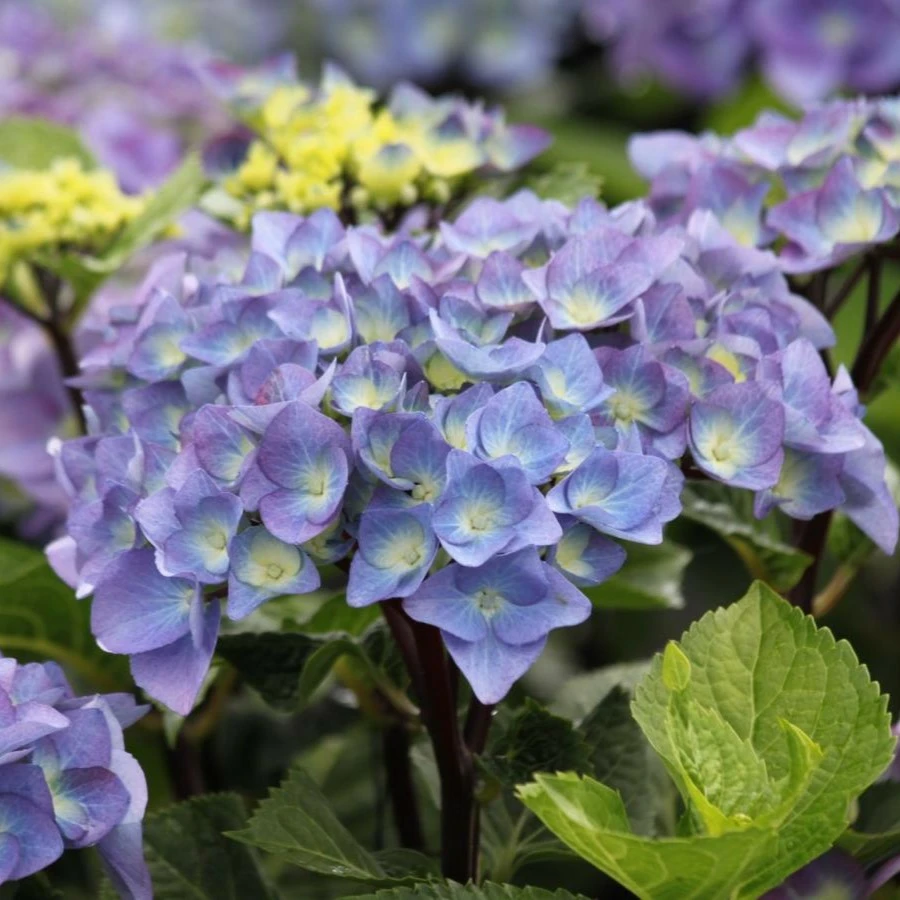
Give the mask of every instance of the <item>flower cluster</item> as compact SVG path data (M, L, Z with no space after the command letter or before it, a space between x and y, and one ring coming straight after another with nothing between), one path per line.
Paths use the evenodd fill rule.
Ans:
M526 0L405 0L386 4L374 4L359 0L318 0L320 41L329 57L340 61L366 82L382 89L404 80L434 86L454 76L482 89L509 90L533 83L549 73L566 42L566 34L577 15L577 0L551 4Z
M194 68L205 52L196 45L165 44L153 38L141 22L130 21L106 3L107 16L96 11L68 29L54 19L45 4L14 0L0 6L0 56L3 60L3 84L0 93L0 118L13 115L37 116L75 126L100 162L114 171L124 190L136 193L161 182L177 165L188 147L229 127L229 118L199 78ZM70 18L77 10L66 8Z
M96 847L119 894L139 900L152 898L149 875L143 860L141 823L147 800L147 786L140 765L124 748L122 729L140 719L148 707L138 707L127 693L76 697L62 671L55 663L20 664L12 658L0 657L0 884L25 877L47 867L62 855L64 848Z
M130 221L141 212L145 204L144 198L127 196L121 192L112 173L105 170L86 170L78 159L60 158L46 170L0 169L0 287L6 282L11 266L20 258L63 250L88 252L100 250Z
M583 16L589 33L598 41L610 44L613 66L624 81L651 74L677 90L702 98L721 96L736 88L752 60L757 59L766 78L780 95L797 104L823 99L845 88L873 95L892 90L900 84L900 63L895 50L900 37L900 10L882 0L713 0L709 2L670 3L665 0L584 0Z
M38 508L23 525L26 532L41 534L65 514L66 498L56 481L52 459L46 452L47 441L54 436L71 436L77 433L73 412L63 384L58 362L39 327L0 300L0 445L0 477L8 479L16 489ZM0 502L0 518L5 513Z
M433 98L409 84L396 87L384 105L376 105L376 92L359 87L337 69L327 66L316 89L298 83L285 72L257 109L244 112L258 132L235 170L222 181L230 202L219 200L217 211L239 228L246 230L255 211L284 210L303 214L322 208L346 211L348 215L405 210L422 201L443 205L456 194L465 177L477 172L515 170L544 150L550 141L548 134L531 126L507 126L501 110L488 110L457 97ZM243 93L249 78L220 68L211 70L225 90L246 107L250 101ZM228 153L234 153L233 141L228 143ZM270 66L267 77L278 77Z
M877 100L835 101L812 108L797 120L767 111L753 125L726 139L709 134L696 137L678 132L660 132L634 137L631 144L631 159L638 170L651 181L651 199L654 210L668 221L687 221L695 210L711 211L744 244L757 247L781 244L780 261L784 271L801 273L824 270L893 238L900 232L900 100L889 98Z
M129 655L136 682L182 713L191 707L215 649L222 598L228 619L242 619L269 598L316 589L317 565L339 563L348 569L347 603L356 607L400 597L409 616L440 628L447 647L482 702L496 702L539 655L550 630L586 619L591 605L577 587L599 584L622 566L625 542L659 544L665 524L678 515L685 471L753 491L759 516L776 507L801 520L838 506L887 551L896 542L897 512L885 488L882 447L862 423L853 388L843 370L832 383L816 350L834 341L830 327L810 303L791 293L773 254L740 246L710 213L697 212L685 226L659 227L645 203L610 209L588 198L572 209L522 190L505 201L479 198L434 234L385 234L370 226L346 227L326 208L304 219L283 212L254 216L251 255L242 276L229 279L218 265L174 257L155 271L141 307L117 314L106 340L82 361L92 434L59 447L60 477L73 498L67 536L50 547L51 561L85 595L93 593L93 630L104 649Z

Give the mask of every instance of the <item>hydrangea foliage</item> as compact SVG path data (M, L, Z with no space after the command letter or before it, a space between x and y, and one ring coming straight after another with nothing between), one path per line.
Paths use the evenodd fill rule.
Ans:
M66 537L52 547L54 563L93 601L93 629L104 648L130 656L137 683L181 713L190 709L214 651L223 599L226 617L239 620L272 596L317 588L317 567L338 562L349 570L348 601L356 607L401 597L408 616L439 627L448 649L484 703L499 700L539 654L551 629L584 621L591 607L578 588L608 579L625 559L618 541L660 544L665 524L678 516L685 471L753 492L759 516L776 507L799 519L841 507L887 551L896 542L896 511L884 485L877 441L863 425L845 372L832 383L816 352L834 340L830 328L813 306L790 290L774 255L742 246L707 212L685 224L662 224L643 202L610 209L588 198L572 209L522 191L506 200L478 199L435 233L385 233L371 226L345 226L329 208L304 218L283 212L257 213L243 275L230 279L216 261L175 259L145 287L134 316L110 325L106 341L85 360L82 377L92 434L59 447L58 471L73 500ZM855 468L856 454L869 454L875 465Z
M145 776L135 758L124 749L122 730L147 712L125 693L76 697L60 668L54 663L19 663L10 657L0 657L0 883L24 878L53 864L67 848L96 847L120 895L138 900L149 900L152 896L149 876L143 859L141 822L147 801Z

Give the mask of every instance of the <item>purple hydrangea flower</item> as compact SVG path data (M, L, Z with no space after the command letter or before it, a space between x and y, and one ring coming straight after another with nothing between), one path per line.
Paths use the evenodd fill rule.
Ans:
M431 510L429 504L420 504L412 507L396 509L373 507L362 515L359 526L358 549L350 567L347 595L348 604L356 607L395 597L406 597L415 591L425 578L434 559L438 546L431 524Z
M243 271L233 257L156 267L130 315L111 315L83 376L93 436L63 443L56 452L60 481L72 501L68 535L49 551L55 565L85 596L94 592L93 629L103 648L129 656L137 684L178 712L189 712L209 669L224 607L229 619L243 619L275 596L315 591L321 566L337 564L348 573L347 600L356 607L402 597L413 607L430 587L506 571L510 560L527 560L534 596L572 596L570 585L600 584L621 567L626 552L614 539L656 544L679 511L684 468L754 492L758 515L776 507L798 519L840 507L886 550L896 540L897 520L884 479L884 452L860 421L862 413L845 372L832 385L816 351L834 340L826 321L790 288L773 252L741 245L708 210L697 209L680 222L661 221L643 202L609 210L592 200L570 209L523 193L476 208L459 231L428 237L387 236L374 226L345 227L332 215L259 214ZM495 660L502 693L540 652L552 605L516 603L501 621L476 638L439 622L451 652L474 684L487 685ZM606 316L593 323L546 323L551 300L576 299L616 269L641 271L641 287L612 317L629 323L613 332ZM505 248L448 249L448 240L491 239L491 219Z
M664 460L639 453L618 450L612 451L599 447L569 475L548 493L547 502L555 513L569 515L590 525L602 533L640 543L657 544L662 541L662 526L680 513L679 497L682 480L681 474Z
M146 782L139 764L124 748L122 730L140 718L149 708L136 706L130 695L118 694L75 697L60 667L53 663L20 664L8 657L0 657L0 772L0 882L21 879L50 865L68 848L95 846L119 894L137 900L150 900L152 892L141 843L141 824L147 800Z
M534 548L526 548L496 558L473 568L452 564L433 575L402 605L412 619L439 627L451 656L464 674L481 702L494 703L501 699L541 653L549 630L578 624L590 616L591 602L555 570L541 560Z
M514 459L507 457L491 462L483 462L464 452L453 449L447 457L447 486L434 510L432 526L441 544L454 560L466 566L480 566L499 553L509 553L527 546L547 546L555 543L562 533L542 494L530 484L527 476Z
M778 479L784 456L782 448L785 430L785 414L782 404L770 398L762 387L751 381L717 388L692 406L688 434L692 456L696 464L711 477L734 486L758 490L774 486Z

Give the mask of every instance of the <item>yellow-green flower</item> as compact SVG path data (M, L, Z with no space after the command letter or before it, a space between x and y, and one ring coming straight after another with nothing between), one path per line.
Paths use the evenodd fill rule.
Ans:
M145 198L123 195L111 171L86 170L77 159L61 158L45 170L10 169L0 170L0 285L6 280L10 268L15 262L39 255L63 251L94 252L101 250L122 228L144 209Z
M501 114L454 97L433 98L408 86L396 90L386 104L379 104L375 92L352 83L345 75L329 69L316 91L295 83L278 83L249 118L256 135L242 163L221 184L230 201L221 205L218 213L240 228L247 228L255 211L275 209L305 214L323 207L360 213L403 210L422 200L435 203L447 202L473 172L506 171L519 167L543 150L549 138L541 131L525 126L507 126Z

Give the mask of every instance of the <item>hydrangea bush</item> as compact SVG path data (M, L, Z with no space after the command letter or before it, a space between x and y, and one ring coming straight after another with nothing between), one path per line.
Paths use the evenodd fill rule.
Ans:
M229 101L237 125L148 196L126 196L65 128L16 119L11 147L46 145L42 162L1 150L0 195L18 217L4 220L9 249L1 280L11 321L43 330L42 357L23 341L3 346L24 391L45 359L67 376L47 416L75 410L69 433L57 427L48 449L67 520L46 550L47 563L0 539L0 647L23 659L0 658L0 880L46 890L56 875L36 876L67 848L96 847L122 897L305 897L320 886L331 897L565 900L606 889L565 880L555 894L524 885L524 865L549 856L581 857L642 899L789 896L840 887L864 897L897 873L896 758L887 699L849 646L815 621L836 605L865 561L895 552L899 518L885 448L864 421L866 403L879 391L900 326L897 298L884 303L899 226L892 185L894 100L830 103L795 120L771 114L732 138L665 133L634 138L634 165L651 181L648 197L611 207L591 195L563 202L531 163L549 138L480 104L402 86L384 101L331 68L315 87L300 85L284 59L249 74L222 63L203 67L202 78ZM758 578L741 600L708 612L651 661L577 677L545 708L535 671L609 609L660 608L678 588L654 582L678 550L667 535L689 521L715 530ZM146 715L132 738L155 785L166 759L179 798L249 781L252 754L278 731L289 750L273 768L286 780L248 814L239 797L210 794L143 818L148 786L121 729ZM334 770L338 745L357 752L380 734L384 767L366 823L394 814L390 840L378 824L375 837L329 805L328 779L369 774L372 756L355 756L354 772ZM13 428L0 456L43 484L42 421L14 403L3 410ZM833 364L833 316L865 278L866 310L858 356L849 367ZM143 249L143 283L95 309L79 345L74 330L100 285ZM241 709L267 723L243 748L240 776L206 779L218 740L240 742ZM232 227L160 247L183 211L197 205ZM301 741L265 708L303 713Z

